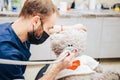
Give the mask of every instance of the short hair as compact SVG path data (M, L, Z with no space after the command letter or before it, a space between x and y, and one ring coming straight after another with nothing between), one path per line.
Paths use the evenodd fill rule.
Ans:
M45 17L49 16L54 13L56 13L54 12L58 13L58 11L56 7L51 0L26 0L21 11L19 15L19 17L22 17L27 18L31 16L36 16L37 15L44 18Z

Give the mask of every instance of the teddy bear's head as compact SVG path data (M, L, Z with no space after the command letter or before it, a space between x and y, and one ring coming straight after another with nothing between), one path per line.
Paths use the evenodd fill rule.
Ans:
M61 52L62 54L63 51L64 50L68 47L72 47L78 50L78 54L81 54L85 49L86 40L87 34L85 31L81 30L67 30L57 33L54 34L50 36L51 46L52 51L57 55L55 56L59 56Z

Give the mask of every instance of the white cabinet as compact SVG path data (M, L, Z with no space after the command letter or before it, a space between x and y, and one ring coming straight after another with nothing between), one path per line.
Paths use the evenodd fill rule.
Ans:
M86 54L92 57L97 58L116 58L116 57L120 58L120 35L119 37L120 31L120 17L77 17L79 18L75 17L71 18L72 17L67 18L69 17L65 17L63 18L59 18L56 24L57 25L61 25L65 26L72 25L80 23L86 26L88 30L87 32L88 34L87 39L86 50L85 54ZM30 60L48 60L55 59L55 55L52 52L50 46L50 41L49 38L46 42L40 45L31 45L31 49L30 50L32 55L31 56ZM0 23L7 22L13 22L18 18L16 17L0 17Z
M31 50L31 55L30 60L50 60L55 58L54 54L51 53L50 44L50 42L49 37L45 42L39 45L31 45L30 52Z
M0 23L10 22L14 22L17 18L18 17L0 17Z
M77 18L60 18L57 23L57 24L61 25L59 24L66 25L71 25L78 24L78 23L82 24L86 26L88 30L87 33L88 33L87 38L86 50L84 54L86 54L96 58L99 58L100 54L100 45L101 31L103 18L102 17L98 18L94 17L81 17Z
M103 24L102 29L103 27L102 31L101 44L100 57L103 58L116 58L114 57L120 58L120 34L119 36L120 32L120 18L118 17L119 18L115 17L107 17L109 18L104 18Z
M90 56L95 58L99 58L100 54L100 45L101 31L102 22L103 18L89 17L91 18L84 18L83 24L87 27L88 31L87 29L87 40L86 49L86 53L84 53Z

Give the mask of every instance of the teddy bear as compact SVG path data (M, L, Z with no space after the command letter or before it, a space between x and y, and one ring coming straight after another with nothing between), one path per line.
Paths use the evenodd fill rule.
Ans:
M98 61L92 57L88 55L85 54L86 47L87 41L86 42L87 38L87 32L86 32L82 30L66 30L56 33L52 34L50 37L51 49L56 56L56 57L60 57L59 56L63 51L67 50L71 50L72 53L75 54L75 59L73 59L71 63L72 63L71 66L63 70L56 76L56 80L120 80L120 73L112 71L108 70L110 71L104 71L102 67L102 66L99 61ZM38 74L36 79L35 80L37 80L37 78L39 78L43 76L46 71L50 69L50 67L48 64L40 70Z
M56 33L50 36L51 46L51 48L53 52L56 56L57 57L65 50L67 49L72 51L74 51L72 52L76 54L76 56L72 63L76 63L70 68L68 68L63 70L57 75L56 80L120 80L120 76L119 73L112 71L103 71L102 66L97 60L88 55L85 55L86 46L87 42L86 43L87 37L87 32L86 32L82 30L67 30L65 31L61 31L63 32ZM77 64L77 68L76 66Z

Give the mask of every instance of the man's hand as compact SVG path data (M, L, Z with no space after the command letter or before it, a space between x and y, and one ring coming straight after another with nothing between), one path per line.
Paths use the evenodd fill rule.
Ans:
M57 63L58 68L61 70L62 70L69 67L70 65L71 67L72 62L75 57L75 53L73 53L69 50L65 50L64 52L59 55L58 59L62 57L67 54L67 56L59 63Z
M67 50L60 54L61 55L57 58L60 58L67 54L67 55L61 62L54 64L50 65L49 71L48 69L47 72L45 72L44 76L40 79L38 80L55 80L55 78L60 71L66 68L67 68L72 65L72 60L74 59L75 55L75 54L68 50Z
M87 29L84 25L80 24L77 24L73 25L73 28L77 30L82 30L86 32L87 30Z
M87 30L87 29L84 25L80 24L74 24L76 25L66 26L61 26L63 25L60 26L56 25L51 29L49 30L50 34L57 33L65 30L69 30L72 29L70 30L74 29L78 30L82 30L86 32Z

